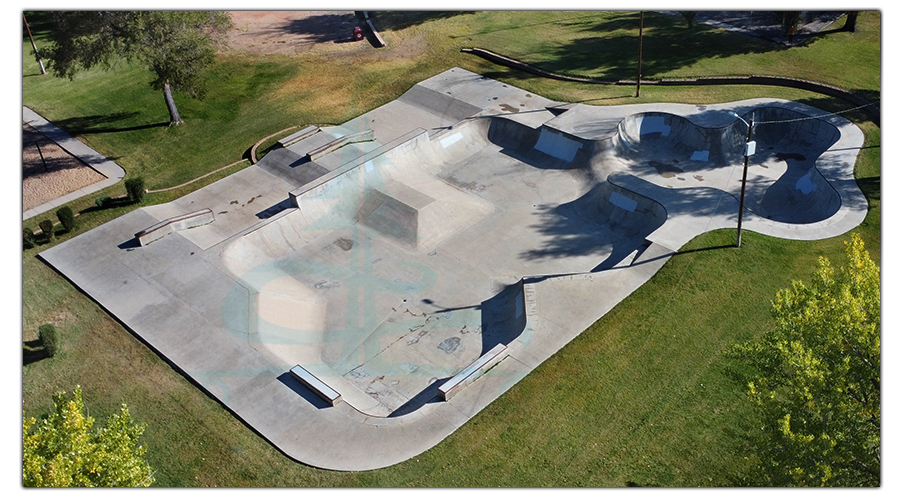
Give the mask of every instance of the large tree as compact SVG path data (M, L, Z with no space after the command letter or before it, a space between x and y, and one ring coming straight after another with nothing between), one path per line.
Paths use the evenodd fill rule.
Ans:
M880 269L870 258L860 237L854 234L846 247L847 263L838 270L826 259L821 257L817 272L809 285L796 281L791 287L778 292L773 303L776 326L759 341L736 347L736 353L752 367L754 374L748 388L749 396L763 409L764 439L758 448L767 482L771 485L832 486L879 486L880 479Z
M60 11L51 13L53 20L49 35L51 45L46 54L51 69L55 75L73 78L78 71L100 65L109 69L118 60L131 60L146 65L156 77L150 84L154 90L162 90L170 116L170 126L183 123L174 101L173 91L179 91L191 96L201 98L206 90L201 74L203 69L214 61L220 37L231 25L230 15L219 11Z
M92 486L109 487L126 486L148 486L153 482L152 471L144 456L146 449L137 443L146 426L134 424L127 407L124 403L119 412L111 416L104 427L94 430L94 418L86 415L80 387L76 388L70 400L61 392L54 395L54 412L38 422L33 418L23 418L23 486L29 487Z

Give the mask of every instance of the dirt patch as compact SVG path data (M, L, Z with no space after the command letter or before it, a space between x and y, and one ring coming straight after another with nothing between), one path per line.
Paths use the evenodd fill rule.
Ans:
M23 211L27 210L105 179L106 177L89 167L27 124L23 123Z
M234 25L226 37L229 50L245 53L270 54L291 54L307 51L317 44L353 43L353 28L360 24L352 11L229 11Z

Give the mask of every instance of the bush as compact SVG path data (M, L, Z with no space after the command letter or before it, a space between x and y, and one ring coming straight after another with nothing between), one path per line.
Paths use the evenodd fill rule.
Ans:
M66 232L70 232L74 230L75 226L75 221L74 214L72 210L69 206L64 206L58 210L57 210L56 214L59 220Z
M52 324L44 324L39 327L38 334L40 340L48 357L53 357L58 351L59 344L57 331Z
M139 203L143 200L145 192L144 189L144 180L140 177L125 180L125 186L129 200L133 203Z
M23 228L23 238L24 244L26 248L34 248L37 244L37 240L35 235L32 229L28 228Z
M54 225L52 221L48 219L43 219L45 220L40 221L39 226L42 232L48 241L52 240L54 236Z
M111 197L107 195L103 195L103 196L98 197L95 202L98 207L103 208L104 208L110 205L112 201Z

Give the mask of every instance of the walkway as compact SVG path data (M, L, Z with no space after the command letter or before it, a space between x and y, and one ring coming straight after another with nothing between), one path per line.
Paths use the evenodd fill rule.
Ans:
M23 122L29 125L68 152L82 161L107 178L106 179L77 190L33 208L23 212L23 221L41 214L117 183L125 177L125 170L117 164L68 134L68 133L52 124L35 112L27 107L23 106Z

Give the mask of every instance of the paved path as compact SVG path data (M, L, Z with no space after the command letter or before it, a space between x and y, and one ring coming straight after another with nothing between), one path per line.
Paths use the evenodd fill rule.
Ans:
M103 175L106 179L77 190L33 208L23 212L23 221L36 216L117 183L125 177L125 170L120 166L73 137L63 130L57 127L32 110L27 107L23 106L23 122L29 125L57 144L67 152L80 159L96 171Z

